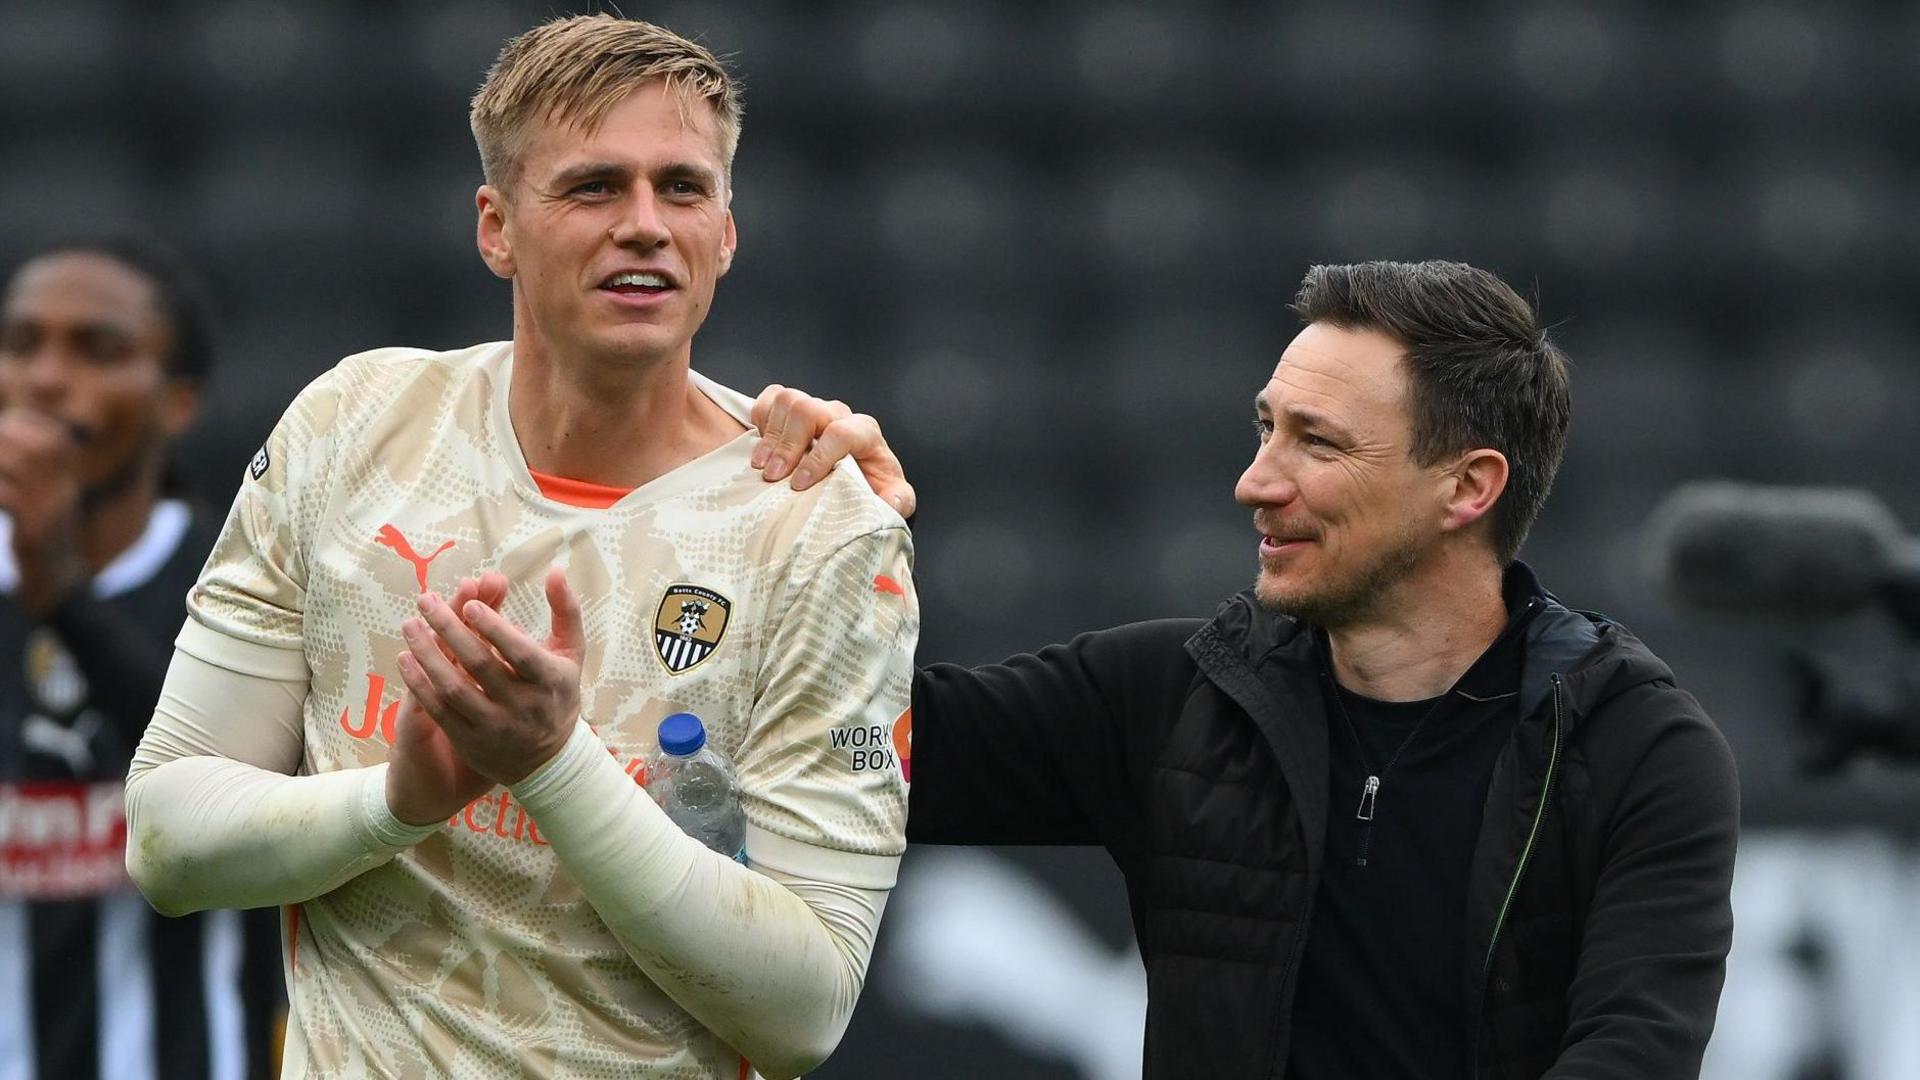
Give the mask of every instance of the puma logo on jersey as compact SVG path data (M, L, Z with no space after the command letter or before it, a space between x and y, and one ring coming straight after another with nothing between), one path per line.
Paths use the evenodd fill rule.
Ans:
M431 554L423 557L416 553L404 535L392 524L381 525L375 543L388 547L414 567L420 592L428 591L428 571L430 563L456 544L451 540L445 541Z

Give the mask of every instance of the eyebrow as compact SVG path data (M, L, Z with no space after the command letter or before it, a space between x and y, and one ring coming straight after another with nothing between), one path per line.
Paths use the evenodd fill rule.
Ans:
M577 184L593 180L627 176L628 171L627 167L612 162L598 161L580 163L562 170L551 178L551 182L555 187L563 189L571 188Z
M718 186L719 174L706 166L691 162L673 162L664 166L659 170L662 177L670 179L688 179L696 181L710 188Z
M1288 415L1304 426L1317 428L1330 434L1340 441L1352 441L1353 433L1346 427L1325 414L1297 406L1290 406L1286 411Z
M23 327L42 332L55 331L69 337L91 336L108 337L128 341L137 337L139 332L136 328L104 319L90 319L63 325L50 323L30 313L8 313L0 313L0 327L9 330Z
M1289 406L1284 411L1287 416L1304 426L1316 427L1342 440L1352 440L1353 434L1349 429L1322 413L1298 406ZM1253 402L1256 413L1265 418L1271 417L1272 410L1266 394L1263 390L1256 395Z
M137 336L137 332L131 328L107 321L88 321L75 324L68 329L71 336L96 336L126 341L131 341Z
M634 171L630 166L610 161L590 161L567 167L552 177L551 182L554 187L564 190L585 182L609 179L627 179ZM671 162L659 168L659 175L666 179L692 179L712 188L718 184L718 173L708 167L690 162Z

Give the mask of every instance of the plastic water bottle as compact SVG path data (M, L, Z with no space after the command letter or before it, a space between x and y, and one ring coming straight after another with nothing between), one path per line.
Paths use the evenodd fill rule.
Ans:
M648 763L647 790L675 824L713 850L745 864L744 838L745 821L738 797L736 777L731 762L707 742L704 726L695 714L682 712L666 717L658 726L659 752Z

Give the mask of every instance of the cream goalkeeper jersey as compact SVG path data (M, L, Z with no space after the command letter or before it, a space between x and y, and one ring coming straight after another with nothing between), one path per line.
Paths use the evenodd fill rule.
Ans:
M763 482L751 466L748 434L596 510L548 499L527 469L507 415L512 346L499 342L448 354L389 348L350 358L303 390L251 464L222 536L193 592L178 648L204 661L253 676L308 680L301 773L357 768L386 761L403 686L394 662L419 591L450 592L458 578L497 568L513 583L503 613L540 637L550 622L541 582L548 565L563 564L582 608L588 646L582 667L582 717L638 783L663 716L694 711L738 768L752 861L803 878L873 889L889 889L904 842L909 693L917 618L905 524L846 466L806 493ZM499 1075L735 1077L740 1060L649 981L616 941L509 793L496 787L397 858L287 912L288 1075ZM694 374L704 393L745 425L749 399Z

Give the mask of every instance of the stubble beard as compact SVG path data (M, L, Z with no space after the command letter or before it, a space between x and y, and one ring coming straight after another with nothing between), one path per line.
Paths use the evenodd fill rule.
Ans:
M1391 544L1361 566L1286 592L1267 580L1264 570L1256 579L1254 595L1263 608L1330 630L1365 622L1378 612L1394 587L1411 575L1428 548L1427 539L1409 524L1401 529Z

